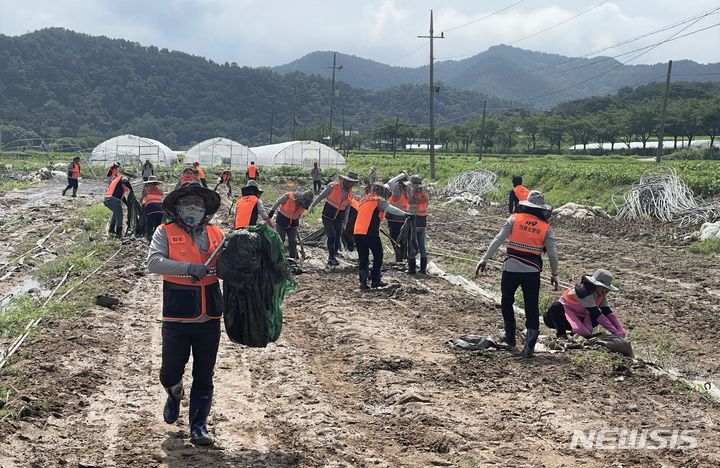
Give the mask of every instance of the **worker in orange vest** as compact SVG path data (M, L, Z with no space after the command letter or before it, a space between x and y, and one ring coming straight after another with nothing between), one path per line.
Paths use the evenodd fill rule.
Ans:
M179 188L182 184L193 182L200 183L199 175L197 170L193 166L185 167L175 187L175 189Z
M417 271L416 255L420 252L420 274L426 274L427 263L428 259L426 247L426 241L427 215L429 200L429 196L423 185L422 178L417 174L409 177L408 196L408 213L414 216L416 229L417 243L417 249L414 243L409 243L408 256L408 274L415 275Z
M314 197L313 192L308 190L303 192L288 192L278 198L272 207L269 213L271 219L277 210L277 215L275 218L276 228L279 235L283 242L288 238L289 246L289 257L293 259L298 258L297 253L297 229L299 225L299 218L312 203Z
M513 176L512 181L513 189L509 191L509 198L508 205L509 213L512 214L518 212L519 202L527 200L529 194L529 190L523 185L523 181L521 176Z
M254 161L251 161L246 171L246 179L247 181L252 180L259 180L259 171Z
M106 192L103 204L112 211L112 215L109 226L109 234L121 238L123 233L123 212L121 202L128 206L127 195L133 191L128 178L118 173L110 183Z
M377 288L387 286L381 279L381 268L383 260L383 249L380 237L380 224L384 217L386 212L403 217L409 214L393 206L388 202L389 191L381 183L372 183L368 194L359 202L357 217L354 226L354 237L358 252L360 289L368 289L367 280L370 272L371 288ZM369 273L369 255L371 251L373 256L373 267Z
M162 224L163 216L162 204L164 196L160 181L154 175L150 175L143 183L143 190L141 198L141 204L145 218L146 236L149 243L156 229Z
M351 171L346 175L339 175L337 180L328 184L322 192L318 195L310 206L309 211L313 211L314 207L323 200L327 199L323 209L322 218L324 228L327 239L328 257L327 265L330 267L339 265L337 255L341 247L341 240L342 226L347 220L349 213L347 209L350 205L353 199L352 189L359 181L359 175L355 172Z
M224 170L218 180L218 182L214 189L215 192L217 192L218 186L222 184L226 185L229 199L232 197L232 189L230 183L232 179L232 173L228 170Z
M477 265L475 272L476 276L485 269L487 264L504 241L508 241L501 282L501 306L504 323L504 333L500 337L512 351L516 347L516 323L514 313L515 293L520 286L523 292L527 334L523 353L524 357L532 357L539 334L539 311L540 277L543 266L542 255L546 249L552 270L551 283L557 291L558 285L558 258L553 230L548 221L551 213L551 207L545 204L544 193L537 191L530 191L527 200L520 201L518 213L511 214L502 229L494 239Z
M120 170L121 164L120 162L114 162L108 170L106 174L108 184L110 184L115 178L118 175Z
M212 254L223 244L223 233L220 228L208 224L221 205L220 195L192 181L169 193L163 202L163 209L170 221L155 230L149 250L147 263L149 272L162 275L163 285L162 361L160 371L160 380L167 393L163 414L164 421L169 424L175 423L179 417L181 401L183 397L183 374L191 352L193 357L192 382L189 401L189 425L191 442L198 445L209 445L215 443L207 429L207 420L212 404L213 388L213 374L220 338L220 322L223 312L223 300L218 279L214 271L217 260Z
M197 172L200 182L203 186L203 187L207 188L208 186L207 187L206 177L204 171L201 167L198 161L193 162L193 166Z
M407 172L404 171L388 181L388 186L392 194L389 199L390 204L406 212L409 208L409 202L408 198L410 185ZM395 263L401 263L405 260L402 250L398 247L398 239L406 217L393 215L392 213L387 213L386 217L388 225L390 238L392 239L395 256Z
M234 223L233 227L236 229L247 227L251 225L256 225L259 217L262 219L275 230L275 225L265 209L263 203L260 198L263 192L255 180L250 180L245 187L241 189L242 196L237 201L234 207Z
M63 190L62 194L64 197L68 190L72 188L72 197L76 197L77 192L78 188L78 181L80 177L81 171L81 167L79 163L80 159L79 157L74 157L72 161L68 165L67 169L68 179L68 183L67 187Z

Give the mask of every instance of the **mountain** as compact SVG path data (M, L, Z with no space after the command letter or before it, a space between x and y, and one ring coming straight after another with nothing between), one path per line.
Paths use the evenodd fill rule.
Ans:
M127 132L155 138L177 149L214 136L225 136L250 145L269 143L271 128L275 138L291 139L295 120L298 137L311 138L308 128L315 127L315 137L326 135L329 116L331 83L327 78L295 72L278 73L268 68L250 68L228 63L220 64L203 58L152 46L146 47L124 40L95 37L58 28L50 28L15 37L0 35L0 121L4 144L10 143L9 138L38 135L47 138L82 136L92 140ZM398 116L412 123L427 122L427 86L395 82L396 86L362 90L339 82L336 101L336 130L340 129L343 119L349 128L368 131L384 119ZM484 98L491 109L518 105L469 90L443 89L437 99L437 121L439 126L461 121L480 113Z
M576 58L527 50L500 44L467 59L438 61L435 65L436 80L452 88L474 91L502 99L522 102L530 106L547 109L563 102L593 96L610 94L622 88L665 79L667 64L643 65L626 65L610 57ZM401 83L416 84L426 84L429 72L427 66L414 68L396 67L349 55L338 54L337 63L343 66L343 70L337 75L337 79L352 86L369 89L380 89ZM297 60L275 68L280 74L297 71L329 78L331 70L326 67L332 64L332 52L314 52ZM720 62L706 65L687 60L680 60L673 63L673 76L682 81L720 81ZM624 61L633 56L624 56Z

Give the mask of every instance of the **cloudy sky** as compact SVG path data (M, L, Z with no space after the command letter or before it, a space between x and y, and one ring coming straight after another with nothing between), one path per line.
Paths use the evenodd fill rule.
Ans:
M416 66L426 63L428 51L424 41L415 36L428 34L430 8L435 10L435 34L445 31L445 39L436 41L436 57L462 58L482 51L493 45L504 43L523 48L572 56L582 55L677 24L673 27L620 47L609 49L603 55L617 55L720 23L720 2L716 0L608 0L559 0L196 0L0 0L0 34L19 35L46 27L56 26L90 34L129 39L143 44L179 50L222 62L228 61L250 66L271 66L286 63L314 50L334 50L400 66ZM720 27L713 28L662 44L629 63L653 63L686 58L704 63L720 61ZM714 13L695 22L682 22L715 9ZM619 57L622 61L635 57L636 53ZM503 9L489 18L467 24Z

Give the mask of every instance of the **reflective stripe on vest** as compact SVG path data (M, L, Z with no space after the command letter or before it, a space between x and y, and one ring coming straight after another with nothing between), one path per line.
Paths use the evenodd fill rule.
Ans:
M247 170L248 174L248 178L254 179L255 178L256 178L257 173L257 169L255 165L249 165Z
M113 196L118 184L121 183L122 177L123 176L118 175L111 181L106 192L106 196ZM127 187L124 186L122 187L123 191L123 196L128 191Z
M70 176L70 178L74 179L78 179L80 176L81 168L79 164L77 163L73 163L72 169L72 173Z
M216 275L208 275L201 280L194 282L191 277L182 277L162 275L163 282L183 287L176 289L177 293L189 294L195 298L200 295L200 303L199 314L195 309L196 301L187 300L174 302L172 307L188 307L194 309L190 312L179 310L169 310L165 303L163 309L163 319L171 321L198 321L204 317L219 319L222 315L222 304L216 304L217 310L207 310L207 287L217 287L218 279ZM190 235L181 227L176 224L163 224L158 229L165 229L168 242L168 259L177 261L192 263L204 263L223 240L222 230L216 226L207 226L208 248L207 252L201 252ZM215 269L217 260L217 256L208 266L209 269ZM172 289L169 294L173 294Z
M427 216L428 202L428 198L427 193L423 191L424 192L416 192L413 196L413 201L415 205L415 211L414 215L418 217L423 217Z
M153 203L162 203L163 199L163 194L152 193L148 193L143 197L142 202L142 206Z
M529 191L530 190L521 185L519 185L513 188L514 195L515 194L519 201L524 201L528 199Z
M548 223L528 213L517 213L512 215L514 220L513 225L508 241L508 247L520 252L541 256L543 252L544 240L550 226Z
M305 210L305 207L297 203L295 199L296 195L293 191L292 193L288 193L288 199L282 204L277 211L290 220L295 220L299 218Z
M384 217L384 211L379 210L379 203L380 197L375 194L371 194L364 197L360 202L354 228L354 234L361 234L365 235L370 234L374 235L379 233L369 231L374 220L373 217L377 220L376 225L379 229L379 223ZM377 211L377 217L375 214Z
M240 197L236 203L236 207L234 223L234 227L235 229L247 227L247 226L256 224L257 220L257 213L256 208L258 197L254 195Z
M180 177L179 181L181 185L185 183L191 182L195 182L199 181L197 175L193 174L184 174Z

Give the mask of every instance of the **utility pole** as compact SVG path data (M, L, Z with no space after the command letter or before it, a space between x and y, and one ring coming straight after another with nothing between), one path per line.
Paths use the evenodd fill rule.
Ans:
M270 143L268 144L272 144L273 138L273 134L274 120L275 106L273 102L273 104L271 113L270 132Z
M657 151L656 158L656 162L660 163L662 158L663 150L664 129L666 116L668 97L671 77L672 63L672 59L668 63L667 75L661 115L660 126Z
M342 145L343 151L344 151L346 144L345 124L345 118L344 107L342 110Z
M297 122L296 117L296 97L297 85L296 83L294 87L293 104L293 123L292 138L294 142L296 139L296 126Z
M397 157L396 156L397 146L398 133L399 121L399 115L396 114L396 119L394 135L394 145L393 158Z
M335 82L336 70L340 70L344 67L342 65L338 66L336 64L336 52L333 52L333 65L330 67L326 67L332 69L331 99L330 120L330 136L329 134L330 142L330 147L333 148L333 123L334 117L335 95Z
M352 145L352 140L353 130L352 123L349 128L350 145ZM346 147L344 155L347 159L349 153L349 149Z
M481 161L482 159L483 148L485 139L485 131L486 109L486 100L483 100L483 109L481 125L481 130L480 143L478 155L478 160Z
M433 21L433 12L431 9L430 14L430 25L429 36L418 36L418 38L426 38L430 41L429 80L429 109L430 131L430 142L429 146L430 154L430 178L434 180L436 175L435 168L435 130L434 107L435 88L434 79L434 39L440 39L444 38L444 32L439 36L434 36Z

